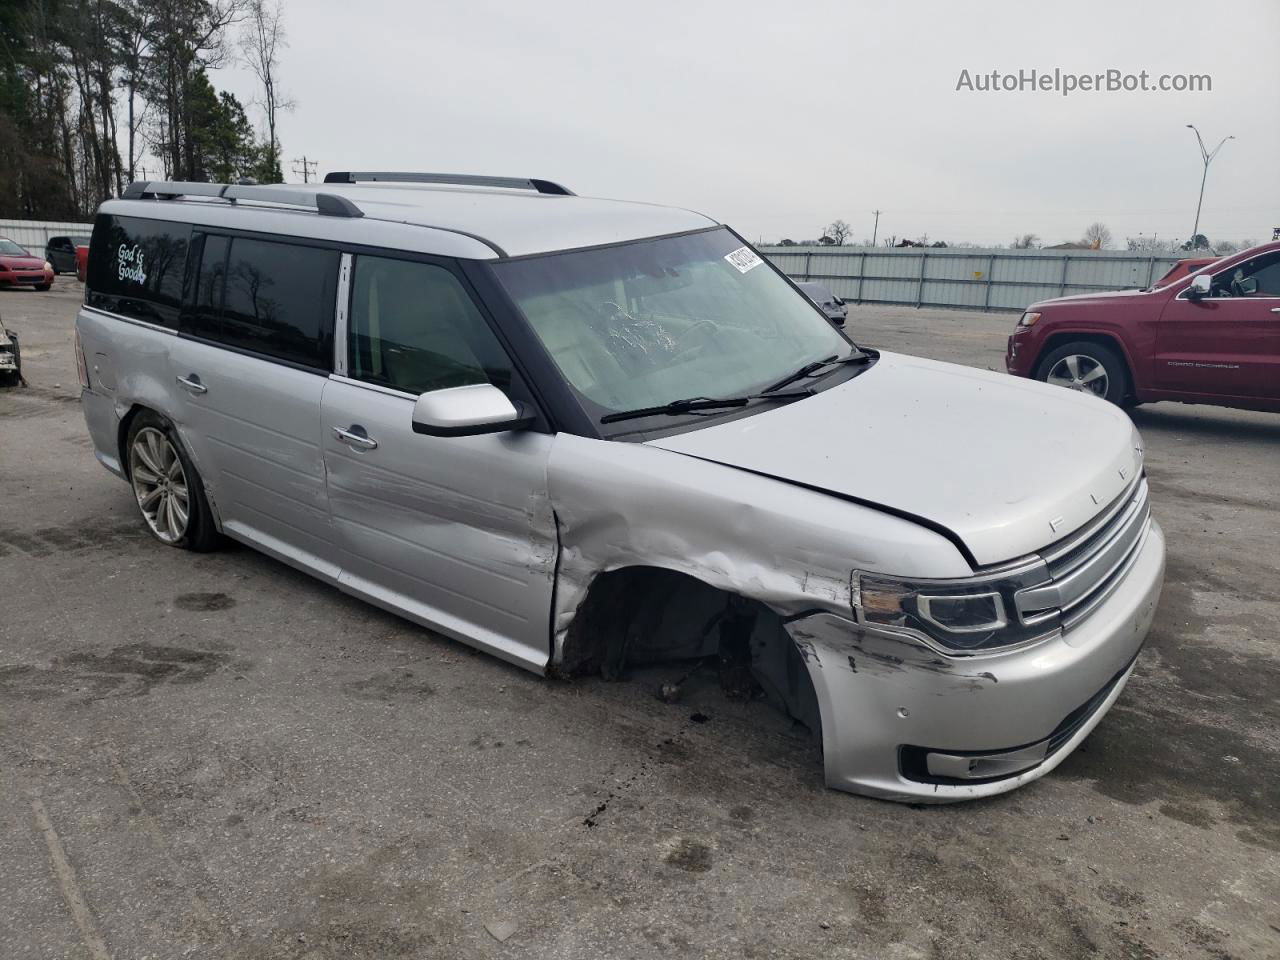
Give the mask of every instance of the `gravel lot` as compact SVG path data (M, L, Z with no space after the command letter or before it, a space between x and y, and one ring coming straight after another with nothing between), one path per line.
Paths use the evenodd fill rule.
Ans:
M71 331L81 285L61 277L52 292L0 291L0 316L22 335L28 388L0 391L0 951L2 958L143 958L710 957L949 958L1130 957L1280 957L1280 533L1280 416L1167 405L1139 409L1156 512L1170 539L1168 582L1148 647L1123 698L1082 749L1048 777L1005 798L919 810L825 791L817 751L760 704L733 707L719 699L709 678L675 706L654 697L661 670L618 683L544 681L405 623L241 547L201 556L167 550L144 534L127 487L94 462L78 406ZM873 346L999 369L1012 316L861 306L850 311L855 337Z

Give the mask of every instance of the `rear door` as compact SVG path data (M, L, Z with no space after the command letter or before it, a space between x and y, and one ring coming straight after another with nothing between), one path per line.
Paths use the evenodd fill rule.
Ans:
M1167 303L1160 319L1154 377L1158 388L1183 395L1211 398L1280 399L1280 251L1273 251L1242 262L1212 276L1211 294L1199 300L1190 300L1184 291Z
M180 400L182 434L193 452L225 531L275 556L335 581L338 569L329 527L320 436L321 398L331 365L339 253L321 246L240 236L196 235L187 305L170 359L174 388Z
M329 507L342 554L342 588L527 668L541 671L547 663L556 548L555 527L548 496L546 470L553 435L533 430L448 438L419 435L411 429L415 398L429 390L491 381L517 400L528 398L517 373L461 275L449 263L360 254L350 260L346 347L324 393L323 424Z

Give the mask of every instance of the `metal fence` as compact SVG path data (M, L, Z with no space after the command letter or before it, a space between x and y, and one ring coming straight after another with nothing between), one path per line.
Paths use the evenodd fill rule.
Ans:
M1123 251L1070 251L958 248L902 248L834 246L765 246L758 249L792 279L820 281L837 296L854 303L878 303L991 310L1021 310L1037 300L1082 293L1145 288L1161 277L1178 258L1169 256L1145 256Z
M0 237L9 239L27 248L36 256L43 256L45 247L49 239L54 236L90 236L93 227L92 223L15 220L0 220Z

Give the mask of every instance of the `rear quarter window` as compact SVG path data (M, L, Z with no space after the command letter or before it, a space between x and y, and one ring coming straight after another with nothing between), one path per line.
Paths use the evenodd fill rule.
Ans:
M181 307L186 263L191 231L189 224L104 214L97 217L90 245L86 283L87 305L170 328L176 328Z

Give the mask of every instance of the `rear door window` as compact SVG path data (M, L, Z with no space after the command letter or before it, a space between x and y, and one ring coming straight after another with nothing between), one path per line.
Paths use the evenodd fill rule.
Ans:
M252 238L206 235L193 285L192 302L182 330L190 335L271 358L314 369L330 370L332 360L334 311L339 253L334 250Z
M90 247L88 266L86 301L87 305L170 328L176 328L180 311L191 228L189 224L104 214L97 217Z

